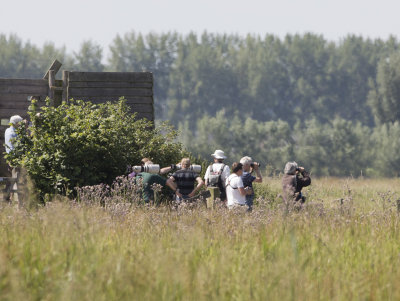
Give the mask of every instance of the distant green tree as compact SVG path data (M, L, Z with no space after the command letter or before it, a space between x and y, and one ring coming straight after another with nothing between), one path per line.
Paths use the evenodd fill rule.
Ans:
M210 154L216 149L222 149L228 156L227 162L239 161L241 157L247 155L262 163L264 167L269 166L273 170L280 170L285 162L294 157L294 147L291 130L288 123L281 121L259 122L248 117L243 123L239 116L238 112L233 116L228 115L225 111L221 110L214 116L204 116L198 120L196 129L193 134L185 124L181 124L180 130L182 142L190 152L210 159Z
M16 35L11 35L7 37L6 35L0 34L0 77L11 78L42 78L52 62L57 59L63 63L63 68L71 67L73 64L71 57L66 54L65 47L58 49L51 43L45 43L42 48L39 48L29 43L30 42L24 44Z
M328 123L322 124L314 120L307 121L305 128L300 128L293 130L296 134L295 158L309 169L316 175L323 176L351 176L349 175L358 176L368 168L372 158L370 150L369 152L371 141L371 130L367 127L363 126L359 123L355 123L336 117L329 125Z
M110 71L131 72L149 71L153 73L154 79L155 110L156 119L165 119L166 110L170 79L169 79L176 56L178 33L155 34L151 33L146 36L132 32L126 34L122 37L118 35L113 41L110 47L111 55L108 68Z
M368 162L370 170L373 175L378 175L386 177L390 177L394 176L399 177L400 175L400 151L399 153L400 145L400 125L399 121L392 123L386 123L378 126L374 129L371 143L369 147L373 152L374 156L374 160L372 162Z
M176 124L183 119L188 121L189 128L193 129L197 119L208 113L213 115L222 108L233 111L234 107L231 103L238 103L240 98L234 74L231 70L229 44L229 38L225 36L217 37L211 34L203 33L201 37L191 32L185 39L181 38L178 44L176 63L170 77L170 90L168 102L168 113L167 117Z
M376 119L380 123L400 121L400 53L397 52L381 60L378 65L378 70L375 84L370 80L371 89L368 96L368 100Z
M84 41L81 45L79 51L74 53L74 56L76 61L74 66L77 70L82 71L100 72L104 71L105 67L102 62L103 56L103 51L101 46L91 41Z

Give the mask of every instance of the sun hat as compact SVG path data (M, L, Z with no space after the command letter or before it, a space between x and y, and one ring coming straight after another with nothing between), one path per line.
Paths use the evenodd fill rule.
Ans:
M221 150L214 150L216 151L212 154L210 155L216 159L226 159L227 157L225 156L223 151Z

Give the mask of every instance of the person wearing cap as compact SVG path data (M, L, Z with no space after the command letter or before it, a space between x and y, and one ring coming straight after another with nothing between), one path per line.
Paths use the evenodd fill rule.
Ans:
M292 200L296 202L300 201L302 205L305 201L305 197L303 196L301 191L303 187L309 186L311 183L311 179L309 174L304 167L298 167L298 163L294 162L287 162L284 171L284 175L282 179L282 183L283 197L285 201L290 201Z
M223 162L227 158L222 150L215 150L215 152L211 155L214 159L214 163L208 166L204 177L206 186L209 187L218 187L220 192L220 197L221 201L225 202L226 198L225 181L229 177L230 171L230 167Z
M240 158L240 162L243 166L243 173L241 176L245 189L248 189L251 193L246 195L246 202L249 211L252 211L253 202L254 198L254 193L252 183L254 182L258 183L262 183L262 176L259 169L259 165L257 162L253 162L252 158L248 156L247 156ZM252 175L253 171L255 171L256 175L257 176Z
M15 116L11 116L9 123L10 126L7 128L4 135L5 139L5 149L7 154L9 154L13 149L14 151L14 142L17 138L16 128L23 120L22 116L17 115L13 115ZM13 184L9 182L6 183L5 192L5 199L6 201L10 201L12 196L11 191ZM9 164L8 168L11 173L13 178L17 178L18 177L19 169L18 167L14 167L10 165Z
M176 196L176 201L181 201L190 198L194 197L195 195L204 184L204 182L200 176L194 171L189 169L191 164L189 158L183 158L181 161L181 169L172 174L170 179L177 184L177 188L175 192ZM197 182L197 186L195 188L194 183Z

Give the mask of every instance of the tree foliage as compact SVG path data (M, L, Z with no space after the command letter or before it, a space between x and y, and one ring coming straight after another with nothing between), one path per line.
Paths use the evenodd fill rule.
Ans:
M370 104L373 110L375 116L379 123L400 121L400 53L396 52L389 57L381 59L378 65L378 69L376 81L376 85L372 84L372 88L368 96Z
M117 103L94 104L77 100L70 103L64 103L58 107L45 106L41 108L40 114L36 111L35 103L31 104L30 117L33 125L26 130L20 127L20 142L16 144L15 150L8 156L8 160L25 167L42 195L46 193L55 193L72 194L74 187L106 183L111 184L116 177L125 174L127 165L139 164L142 157L154 158L155 162L164 165L180 161L182 154L181 144L174 142L177 134L167 124L153 129L151 122L144 120L136 120L123 100Z

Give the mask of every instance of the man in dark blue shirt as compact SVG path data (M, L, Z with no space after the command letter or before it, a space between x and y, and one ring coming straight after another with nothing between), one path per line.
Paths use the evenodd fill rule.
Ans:
M246 205L247 205L249 209L247 210L251 211L252 209L254 198L254 194L252 183L254 182L261 183L262 181L262 177L259 169L259 165L257 162L253 162L252 158L247 156L246 156L242 158L241 157L240 163L242 163L243 167L243 173L241 177L243 182L244 188L245 190L249 190L253 191L251 194L246 195ZM254 170L256 173L256 177L253 176L252 173Z
M181 161L181 169L175 172L170 178L171 180L175 182L177 186L176 195L176 200L179 201L195 196L196 192L204 185L204 182L199 175L195 172L189 169L190 167L190 158L183 158ZM194 185L197 180L197 186L195 187Z

